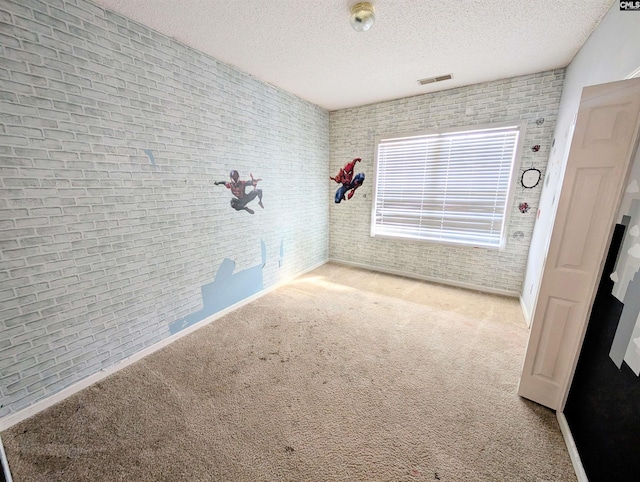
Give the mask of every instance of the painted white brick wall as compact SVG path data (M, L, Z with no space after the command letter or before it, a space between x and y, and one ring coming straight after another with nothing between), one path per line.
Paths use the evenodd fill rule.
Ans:
M267 262L263 272L265 288L288 278L328 258L328 208L326 184L329 174L329 113L125 18L82 0L0 0L0 405L0 417L20 410L168 336L170 323L201 308L200 286L211 281L225 256L236 261L236 271L261 263L260 239L267 245ZM230 208L230 191L212 181L228 179L230 169L237 169L245 180L250 172L263 179L258 186L264 190L264 211L254 204L255 216ZM284 246L284 265L278 263L281 241ZM155 168L144 150L153 152Z
M463 247L426 242L372 238L370 234L374 168L375 139L380 136L439 128L461 127L506 122L526 122L523 153L518 179L523 169L535 167L544 173L549 156L564 75L563 69L475 85L339 111L330 112L330 169L333 176L347 162L358 156L364 160L357 165L357 172L365 172L366 181L353 198L330 208L330 258L434 279L517 295L520 291L530 240L535 222L542 181L535 189L525 189L517 182L514 192L515 197L507 230L507 244L505 250ZM521 214L518 209L520 202L527 202L531 208L527 214ZM517 240L512 234L522 231L525 236ZM542 146L537 153L530 149L536 144ZM332 196L337 186L334 182L330 187ZM542 118L545 122L538 126L535 121Z

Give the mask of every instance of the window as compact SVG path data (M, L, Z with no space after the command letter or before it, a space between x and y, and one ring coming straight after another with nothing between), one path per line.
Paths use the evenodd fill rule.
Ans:
M516 162L520 149L521 126L511 125L479 129L478 127L379 139L377 146L375 195L372 216L371 235L416 239L495 248L502 248L505 241L506 214L510 204L512 179Z

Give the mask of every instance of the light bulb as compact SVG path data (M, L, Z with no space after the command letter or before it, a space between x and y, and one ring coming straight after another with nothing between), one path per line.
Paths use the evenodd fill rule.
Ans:
M361 2L356 4L352 7L350 20L352 28L356 31L360 32L367 31L373 26L375 19L375 10L372 4L368 2Z

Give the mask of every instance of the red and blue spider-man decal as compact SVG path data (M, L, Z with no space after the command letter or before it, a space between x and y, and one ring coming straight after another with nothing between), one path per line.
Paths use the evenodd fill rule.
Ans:
M365 179L364 173L359 173L354 176L353 174L356 163L361 161L361 158L355 158L342 168L335 177L330 177L330 179L341 185L336 191L335 196L335 203L339 203L343 200L347 199L351 199L356 189L362 185Z

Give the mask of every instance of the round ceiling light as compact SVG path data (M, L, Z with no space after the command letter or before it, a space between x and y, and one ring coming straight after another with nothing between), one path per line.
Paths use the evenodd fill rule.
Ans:
M368 31L373 26L375 19L375 10L372 4L368 2L361 2L354 5L351 10L350 22L353 29L359 32Z

